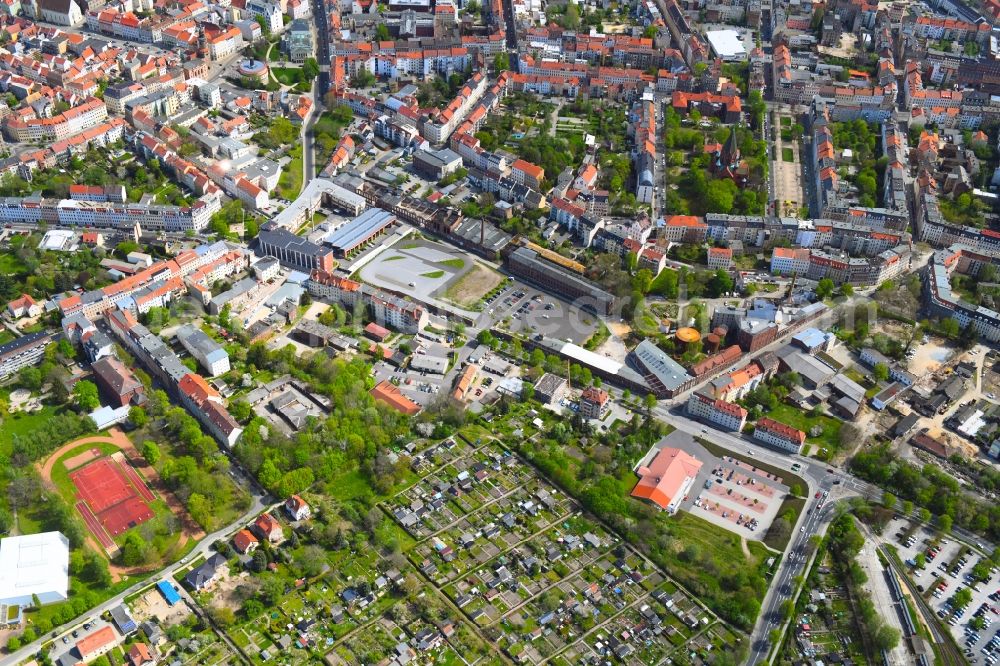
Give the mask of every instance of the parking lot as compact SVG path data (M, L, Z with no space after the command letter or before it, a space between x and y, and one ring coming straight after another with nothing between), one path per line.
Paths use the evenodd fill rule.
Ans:
M415 402L425 407L429 404L443 391L447 392L448 388L445 380L445 376L429 372L397 368L387 361L374 363L373 372L376 383L387 380L397 384L399 389L409 398Z
M597 329L598 321L594 316L566 304L539 290L515 281L510 281L507 287L493 297L486 300L486 314L495 321L508 320L509 329L513 332L526 332L532 335L540 334L549 337L581 344L591 337Z
M1000 612L1000 582L997 569L989 559L965 544L903 519L893 519L887 527L885 534L891 536L900 558L907 566L928 604L951 631L970 662L991 666L1000 660L1000 624L996 621Z

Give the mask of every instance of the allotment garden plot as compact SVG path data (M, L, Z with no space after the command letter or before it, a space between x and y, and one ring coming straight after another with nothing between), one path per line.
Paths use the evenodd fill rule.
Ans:
M485 635L499 637L495 645L520 663L576 663L595 657L630 664L661 663L668 659L681 663L712 650L734 650L739 639L706 608L667 577L665 573L584 511L580 505L542 478L516 456L496 443L474 443L452 439L417 456L414 465L422 480L382 505L418 543L406 553L409 561Z

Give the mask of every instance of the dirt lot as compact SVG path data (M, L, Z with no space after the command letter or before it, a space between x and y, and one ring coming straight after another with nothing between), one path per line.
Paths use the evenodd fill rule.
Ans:
M93 450L88 450L64 460L63 463L64 467L68 470L73 470L101 457L102 455L99 449L91 449Z
M956 350L942 339L930 338L926 344L915 346L916 352L913 358L908 364L908 370L918 377L935 372L954 355Z
M238 596L236 590L250 579L250 573L245 570L236 575L229 575L215 582L212 588L212 595L211 604L215 607L227 607L235 611L240 609L242 605L242 601Z
M303 316L303 320L317 320L322 313L330 309L330 305L322 302L314 301L307 309Z
M160 592L154 587L130 604L133 616L138 624L150 618L156 618L163 625L171 625L179 622L191 612L187 605L183 603L177 603L173 607L169 606Z
M500 284L504 279L501 274L475 262L472 268L456 282L448 287L444 297L464 308L470 308L480 301L484 296Z

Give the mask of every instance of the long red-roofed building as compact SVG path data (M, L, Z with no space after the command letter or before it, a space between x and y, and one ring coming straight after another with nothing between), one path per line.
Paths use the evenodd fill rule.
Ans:
M806 438L806 433L793 427L766 417L763 417L757 421L753 435L757 440L793 453L799 453Z

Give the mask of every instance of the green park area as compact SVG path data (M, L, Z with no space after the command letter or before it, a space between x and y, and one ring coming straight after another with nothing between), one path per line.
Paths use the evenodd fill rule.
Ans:
M807 442L816 445L815 454L819 457L826 459L841 448L840 434L843 423L838 419L822 414L814 414L810 411L804 411L789 404L780 404L767 415L771 418L794 427L807 433ZM820 428L821 432L817 435L811 435L814 428ZM821 449L827 449L828 455L821 454Z
M303 176L304 170L302 153L303 149L301 144L297 144L288 151L288 156L290 159L283 168L279 178L278 191L281 198L292 201L298 197L303 185Z

